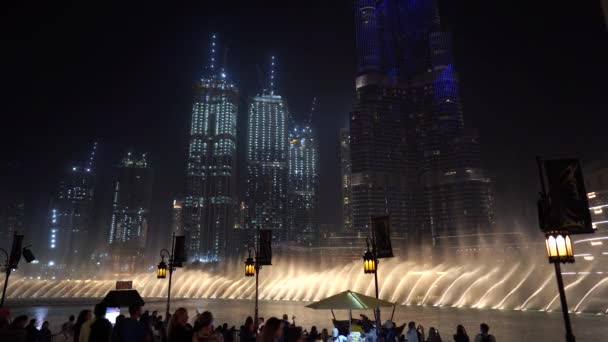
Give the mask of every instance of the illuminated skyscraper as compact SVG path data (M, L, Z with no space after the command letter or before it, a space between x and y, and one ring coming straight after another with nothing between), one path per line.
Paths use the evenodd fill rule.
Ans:
M142 258L144 254L149 233L149 225L152 194L153 172L147 161L145 152L139 159L129 152L117 168L117 176L114 183L114 191L111 224L108 240L111 251L113 263L113 270L117 272L132 272L141 267Z
M10 251L13 236L15 232L24 233L28 234L24 230L24 212L25 206L23 193L24 191L24 184L21 183L23 171L22 163L16 162L7 162L0 164L0 200L0 248Z
M70 274L80 270L80 266L84 265L92 253L91 237L93 225L95 182L94 161L98 143L94 143L89 159L83 165L75 165L69 170L64 179L60 181L51 201L49 217L49 233L47 242L48 250L48 257L47 262L49 266L58 268Z
M236 197L236 135L238 102L239 94L237 88L229 79L224 68L219 68L215 57L217 48L214 34L211 41L209 66L205 77L194 85L193 96L192 119L188 157L186 188L183 206L183 228L188 240L188 256L190 260L203 262L218 261L227 254L227 234L234 226L234 213L238 201Z
M436 3L432 1L417 1L409 0L404 2L403 18L405 35L401 44L406 47L403 60L407 61L403 74L410 80L411 104L409 115L415 117L417 126L416 147L418 154L418 169L421 188L420 193L419 223L418 238L422 241L431 241L433 246L444 248L459 244L463 240L471 241L467 236L489 234L493 225L493 207L490 181L481 163L479 147L475 134L470 128L465 126L459 90L459 81L454 64L451 34L442 29Z
M585 163L585 171L584 169L585 182L592 220L593 222L593 228L595 228L597 233L607 236L608 234L608 163L601 161L593 161L595 162Z
M288 240L293 241L311 246L317 244L318 222L316 215L318 199L319 157L318 144L310 125L295 125L289 132L288 167L289 171L288 176L288 232L287 236Z
M7 248L10 248L12 238L15 232L24 233L23 229L24 225L23 223L24 215L24 202L19 196L10 200L2 201L2 207L0 207L0 239L1 241L0 246Z
M345 232L352 232L353 227L352 218L352 206L351 199L352 201L351 181L352 177L351 162L350 137L350 133L348 128L342 128L340 131L340 155L341 177L342 201L343 218L342 223L343 223L342 230Z
M408 188L408 165L405 156L405 141L402 114L407 103L407 91L391 83L387 77L379 75L360 81L368 75L361 75L358 80L357 95L355 106L350 118L350 145L352 174L351 181L352 228L356 233L369 234L370 217L389 214L393 233L404 234L412 219Z
M252 98L249 107L247 158L247 181L246 200L248 211L247 225L252 229L258 227L265 229L272 229L274 236L285 241L287 237L287 212L288 144L288 111L284 99L279 95L275 95L273 88L274 84L274 68L275 58L273 57L271 63L270 89L261 94Z
M477 235L488 231L493 223L492 201L489 181L479 159L479 149L474 133L464 125L456 72L454 67L450 34L442 29L435 0L355 0L356 37L359 60L356 83L357 99L350 123L351 144L353 224L355 229L365 229L370 217L385 212L390 214L393 230L406 234L413 246L445 246L459 242L454 236Z
M171 209L172 212L171 217L171 236L174 232L177 235L183 235L184 233L182 228L183 222L182 211L183 205L183 201L175 199L173 202Z
M357 0L355 4L356 45L357 49L357 67L358 73L368 73L381 72L383 63L382 48L382 40L377 38L380 37L381 23L382 18L377 9L378 0Z

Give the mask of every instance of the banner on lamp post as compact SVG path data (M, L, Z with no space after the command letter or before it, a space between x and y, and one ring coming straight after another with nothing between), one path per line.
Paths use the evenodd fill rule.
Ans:
M175 242L173 254L173 266L176 267L182 267L184 262L188 261L187 260L185 245L185 236L175 236Z
M587 194L584 183L582 171L579 161L575 159L562 159L558 160L548 160L544 161L544 167L548 182L548 186L549 208L547 208L548 214L545 230L560 230L568 232L570 235L594 233L590 214Z
M259 246L257 258L258 265L272 265L272 250L271 245L272 235L272 231L268 229L259 230L259 241L258 239Z
M21 258L22 252L22 248L23 240L24 236L15 234L13 238L13 241L11 251L9 258L9 268L13 269L17 269L18 264Z
M376 252L377 258L388 258L393 256L392 246L390 236L390 221L389 216L381 216L377 217L372 217L372 227L374 235L376 246Z

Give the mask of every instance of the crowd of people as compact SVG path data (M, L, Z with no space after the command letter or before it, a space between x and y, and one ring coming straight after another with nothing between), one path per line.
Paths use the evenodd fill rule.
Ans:
M428 331L428 335L425 336L424 328L420 325L416 326L416 322L410 321L407 326L407 332L399 337L399 341L418 342L445 342L452 341L449 339L443 339L440 334L438 329L434 327L430 327ZM455 334L452 335L454 342L496 342L496 338L491 334L489 332L489 326L485 323L480 323L480 331L473 340L469 336L464 326L462 325L457 325Z
M158 342L445 342L453 340L441 336L438 329L430 327L425 335L425 328L412 321L400 328L390 321L386 321L379 333L369 319L364 316L360 326L361 330L355 337L344 329L332 328L330 333L327 328L319 330L313 325L309 331L295 325L295 316L290 323L286 314L280 319L274 316L266 320L261 316L255 325L253 317L247 317L244 323L238 329L234 326L229 328L227 323L215 326L212 312L206 311L201 313L197 312L191 320L187 308L179 308L171 315L164 317L155 311L151 313L144 311L142 305L133 305L129 307L129 317L118 315L114 325L106 317L106 306L98 303L93 310L82 310L77 317L71 316L63 323L59 332L52 333L47 320L38 330L35 319L30 319L24 314L10 320L7 309L0 309L0 341L31 342L67 341L74 342L129 342L133 341ZM496 338L489 333L490 327L483 322L477 335L473 338L469 337L464 326L458 325L452 337L454 342L496 342Z

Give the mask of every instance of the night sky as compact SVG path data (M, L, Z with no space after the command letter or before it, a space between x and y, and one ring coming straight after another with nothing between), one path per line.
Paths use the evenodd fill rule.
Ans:
M82 4L30 3L6 9L0 22L2 40L0 90L2 162L17 161L23 164L18 178L7 181L19 185L27 197L28 229L42 231L52 188L74 161L84 160L94 138L101 144L98 163L99 207L98 229L105 234L110 219L112 170L128 149L147 153L155 170L153 230L168 230L170 202L183 191L191 102L191 84L202 75L208 60L209 35L216 32L220 49L228 48L226 69L241 91L239 147L240 178L244 177L244 149L247 99L259 92L266 77L266 66L272 53L278 57L278 93L286 97L294 120L307 118L313 96L318 98L318 110L313 117L313 126L319 133L321 149L321 223L340 223L338 132L347 125L354 98L355 51L352 0L324 1L200 1L174 7L145 2L108 8L93 8ZM606 158L605 130L608 123L608 36L599 1L579 1L562 5L552 1L505 2L441 1L442 23L454 33L456 64L460 77L466 124L478 129L485 164L494 180L498 218L503 225L533 225L537 187L534 156L573 156L591 160Z

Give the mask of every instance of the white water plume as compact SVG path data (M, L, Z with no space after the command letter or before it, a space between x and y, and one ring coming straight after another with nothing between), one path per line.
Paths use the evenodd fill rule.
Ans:
M378 278L381 298L405 305L426 305L521 310L550 310L556 299L554 287L548 285L556 279L552 268L531 265L525 262L489 265L480 263L451 265L447 263L431 266L422 265L396 258L384 259L379 269ZM319 263L293 258L276 257L272 266L265 266L260 273L260 299L280 301L315 301L348 289L364 293L371 296L375 294L373 275L364 274L360 262L339 263L322 270ZM155 272L149 272L126 277L97 279L38 280L15 276L11 280L7 293L9 299L26 299L99 298L115 287L115 280L132 280L135 288L146 298L161 298L166 296L168 281L156 279ZM178 269L173 275L172 298L194 298L253 299L255 292L255 279L245 276L241 261L235 261L213 266L204 270L190 270ZM604 303L599 299L590 300L601 288L608 287L608 278L600 278L590 275L577 277L569 275L565 280L570 303L576 303L572 311L598 313L597 308L588 303ZM604 313L607 306L602 306L599 312Z

